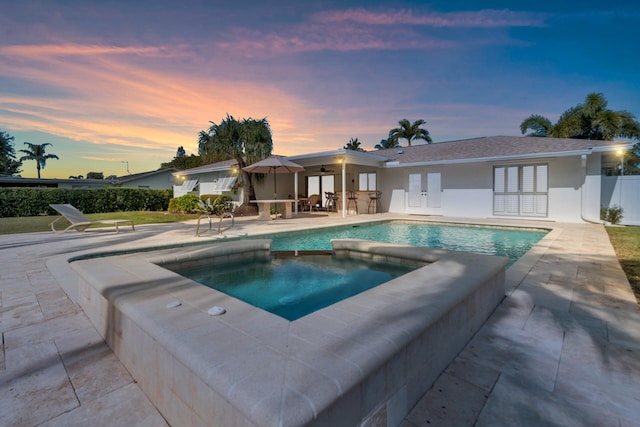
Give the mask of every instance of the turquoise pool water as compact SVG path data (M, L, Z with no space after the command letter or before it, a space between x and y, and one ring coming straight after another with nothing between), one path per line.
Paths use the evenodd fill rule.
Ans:
M331 251L330 239L353 238L509 257L511 264L523 255L545 235L547 231L433 224L414 221L388 221L367 224L274 234L259 237L272 239L273 258L264 262L240 263L213 267L206 263L199 267L170 268L177 273L291 321L383 283L410 271L412 267L372 263L354 259L342 259L327 255L306 255L294 257L275 254L281 251Z
M521 257L548 232L541 230L524 230L505 228L464 226L433 224L415 221L390 221L344 227L338 227L297 232L292 232L269 235L263 237L273 239L272 250L331 250L330 239L352 238L370 240L409 245L483 254L504 256L509 258L511 264Z
M299 256L285 256L274 253L272 259L247 263L234 263L212 268L209 264L181 269L171 269L179 274L291 321L391 280L414 269L405 265L382 264L347 258L337 258L329 254L306 254Z

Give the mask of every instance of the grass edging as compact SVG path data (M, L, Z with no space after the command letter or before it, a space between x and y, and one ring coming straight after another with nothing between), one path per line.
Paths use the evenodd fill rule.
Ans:
M637 301L640 303L640 227L628 226L622 227L614 226L606 227L611 243L622 268L628 279Z

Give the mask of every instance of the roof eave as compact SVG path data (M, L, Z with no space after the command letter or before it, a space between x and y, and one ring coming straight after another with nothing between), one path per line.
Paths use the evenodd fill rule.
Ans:
M502 161L519 160L538 159L556 157L562 157L588 155L592 153L594 149L586 149L582 150L575 150L559 152L552 152L525 154L486 157L480 158L458 159L453 159L432 161L412 162L402 163L397 161L393 161L385 163L384 167L387 168L425 166L456 164L478 163L495 162Z
M385 156L366 151L361 151L342 149L324 152L318 152L305 154L286 156L286 158L293 161L298 160L303 160L323 157L338 156L360 157L364 159L370 160L374 160L383 162L391 159L387 156Z
M603 146L596 146L592 148L593 152L605 152L616 151L619 149L628 150L632 149L635 145L636 143L634 142L622 141L621 142L614 144Z

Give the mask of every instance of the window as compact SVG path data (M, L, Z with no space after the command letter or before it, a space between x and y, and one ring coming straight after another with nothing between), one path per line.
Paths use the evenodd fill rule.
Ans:
M322 206L326 206L327 200L325 192L335 193L335 175L322 175L320 176L307 176L307 197L316 194L322 196Z
M359 173L359 191L376 191L376 173Z
M494 167L494 215L527 216L547 217L548 207L548 164L543 164L533 165L501 166Z

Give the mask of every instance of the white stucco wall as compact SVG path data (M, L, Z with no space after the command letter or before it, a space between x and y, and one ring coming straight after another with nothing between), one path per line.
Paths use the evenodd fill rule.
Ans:
M472 217L490 217L493 213L493 165L486 163L447 166L442 171L442 193L443 214L447 216Z
M405 196L407 184L407 170L400 168L389 168L387 169L379 169L378 174L378 187L382 192L379 207L379 211L386 211L396 213L405 213Z
M410 173L442 173L442 215L449 216L482 218L487 217L499 217L493 215L493 166L547 164L549 168L548 207L548 217L515 217L568 222L582 222L583 214L593 220L598 220L600 207L601 155L596 153L586 157L584 165L581 156L573 156L525 161L493 162L404 168L400 167L380 169L380 187L383 192L382 208L391 212L407 213L408 177ZM587 184L583 190L585 179L585 171Z
M599 152L586 157L586 166L583 170L586 174L581 192L582 204L582 219L594 222L599 222L600 218L602 174L602 156Z
M138 178L129 182L124 182L120 187L127 188L137 188L160 189L171 189L173 185L174 180L171 170L167 170L167 172L145 177Z
M582 206L581 192L584 179L584 173L582 169L581 158L577 156L548 159L549 169L548 219L553 221L572 222L582 222L581 216Z
M420 173L424 174L435 173L441 173L441 211L425 209L423 214L432 214L436 212L441 215L454 216L483 217L491 216L493 199L492 194L493 183L492 178L492 166L486 163L474 164L402 168L387 168L380 171L380 187L382 191L382 206L384 210L397 213L407 213L407 198L409 174L414 173Z

